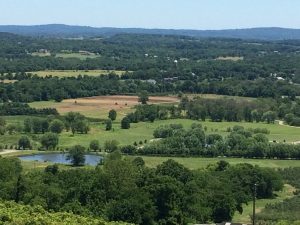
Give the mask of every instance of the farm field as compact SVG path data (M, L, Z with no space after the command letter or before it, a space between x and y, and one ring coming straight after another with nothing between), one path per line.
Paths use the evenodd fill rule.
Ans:
M50 101L38 102L30 103L29 105L34 108L56 108L60 114L65 114L72 111L75 112L79 112L88 117L106 119L109 111L112 109L116 110L118 114L118 122L127 114L133 111L133 107L139 104L137 96L119 96L100 96L84 98L72 99L63 100L61 103ZM179 99L175 97L159 96L154 97L149 97L149 104L156 104L175 103L179 102Z
M58 78L67 77L76 77L80 75L94 76L105 75L106 75L112 72L116 73L117 75L121 75L125 73L127 71L111 70L46 70L42 71L26 72L29 73L36 74L37 76L44 77L52 75L54 77L60 77Z

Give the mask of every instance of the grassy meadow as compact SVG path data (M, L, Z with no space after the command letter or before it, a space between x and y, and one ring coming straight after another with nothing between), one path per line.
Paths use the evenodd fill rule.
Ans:
M78 53L74 52L76 53L57 53L55 56L58 58L76 58L82 60L97 58L101 57L100 56L93 53L83 54L85 53Z
M60 136L59 147L69 147L78 144L88 147L91 140L98 140L102 146L108 140L118 140L121 145L127 145L146 140L149 141L153 139L153 131L159 126L171 124L182 124L185 128L189 128L194 123L202 124L203 127L207 127L207 134L217 133L223 136L228 135L227 128L237 125L243 126L247 128L267 128L271 132L268 136L269 140L275 140L281 142L285 140L288 142L295 142L300 140L299 129L294 127L282 126L278 124L252 123L222 122L220 123L207 121L203 122L186 119L175 119L169 120L156 121L153 123L148 122L132 123L130 129L128 130L121 129L119 120L113 123L113 131L105 131L105 125L100 122L91 122L90 125L91 129L89 134L77 134L73 135L69 132L63 132ZM16 145L18 140L22 134L14 134L12 135L7 134L0 136L0 141L3 145L10 144ZM22 125L26 116L9 116L5 118L8 123ZM38 141L38 135L32 135L32 139Z
M82 60L91 59L100 57L100 56L93 53L89 53L75 52L60 52L62 53L57 53L56 52L55 57L60 58L66 58L64 59L70 58L74 58ZM51 53L49 52L35 52L31 53L32 56L43 57L50 57L51 55Z
M254 165L261 166L259 167L278 168L299 167L300 165L300 161L298 160L279 160L259 159L255 159L233 158L227 158L223 157L215 158L211 158L189 157L164 157L145 156L141 157L143 158L145 162L148 167L154 168L161 164L169 159L172 159L183 165L188 168L194 170L201 169L205 168L211 164L214 164L221 160L225 160L226 161L233 165L235 165L241 163L248 163ZM130 156L129 158L135 158Z
M35 74L38 76L43 77L50 76L62 78L63 77L76 77L80 75L85 76L83 75L92 76L108 75L108 74L113 72L119 76L125 73L127 71L109 70L43 70L45 71L41 71L27 72L30 73Z

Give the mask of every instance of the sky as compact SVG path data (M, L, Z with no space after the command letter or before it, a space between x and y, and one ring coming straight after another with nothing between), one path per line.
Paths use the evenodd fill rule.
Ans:
M198 29L202 30L211 29L233 29L238 28L271 27L300 28L300 0L0 0L0 25L29 25L52 24L84 25L97 27L146 28L192 29Z

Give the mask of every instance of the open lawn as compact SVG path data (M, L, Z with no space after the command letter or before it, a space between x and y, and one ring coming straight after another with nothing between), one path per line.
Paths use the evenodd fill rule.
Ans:
M88 135L76 134L73 136L69 133L62 133L60 140L60 145L65 147L69 147L78 144L88 146L91 140L98 140L102 146L106 140L118 140L121 145L125 145L132 144L136 141L138 143L145 140L149 141L153 139L153 131L158 127L162 125L172 124L177 123L181 123L186 128L190 127L194 123L200 123L196 121L185 119L178 119L172 120L157 121L153 123L144 122L135 124L131 124L131 128L127 130L120 129L120 123L117 122L113 124L114 130L112 131L105 131L105 125L97 123L92 124L92 129ZM204 126L208 127L207 133L218 133L224 136L229 135L226 131L227 127L231 127L238 124L246 127L250 127L254 128L259 127L264 127L271 130L271 134L267 136L272 140L283 141L283 139L293 142L300 139L297 128L283 127L279 125L260 124L244 123L220 123L207 122L201 123Z
M172 120L168 120L156 121L153 123L148 122L134 123L131 124L131 128L128 130L120 129L120 121L113 122L113 131L105 131L105 125L101 123L91 123L91 130L89 134L75 134L74 136L69 132L63 132L60 136L59 147L69 147L78 144L88 147L91 140L98 140L103 147L104 142L108 140L118 140L121 145L127 145L146 140L149 141L153 139L153 131L158 127L162 125L174 124L182 124L185 128L189 128L194 123L199 123L208 128L206 134L217 133L223 136L228 135L227 128L235 125L239 125L248 128L267 128L272 132L268 136L269 140L276 140L280 142L284 140L291 142L295 142L300 140L299 130L300 129L286 126L282 126L278 124L252 123L246 123L224 122L220 123L207 121L203 122L195 121L187 119L176 119ZM10 135L6 134L4 135L0 135L0 142L4 145L8 144L11 145L16 145L21 134ZM26 116L5 117L7 123L20 124L22 125ZM105 118L106 114L103 114L103 118ZM36 135L32 136L37 139Z
M60 58L76 58L81 60L85 60L89 58L96 58L100 57L100 56L90 52L61 52L63 53L59 53L55 54L55 57ZM45 57L50 57L51 55L51 53L49 52L35 52L31 53L32 56Z
M108 70L47 70L43 71L39 71L29 72L27 73L35 74L38 76L43 77L50 76L62 78L60 77L76 77L80 75L85 76L83 75L92 76L106 75L112 72L120 76L121 75L125 73L127 71Z
M188 94L187 96L191 99L193 99L195 97L199 97L205 99L231 99L245 101L245 100L249 101L253 101L257 99L255 98L249 97L233 96L224 95L210 94Z
M88 117L96 118L107 119L108 112L112 109L116 110L118 114L118 121L122 118L127 114L133 111L133 107L139 104L137 96L121 96L100 96L84 98L72 99L63 100L61 103L50 101L38 102L30 103L30 106L34 108L56 108L60 114L65 114L72 111L75 112L79 112ZM179 99L175 97L159 96L154 97L149 97L149 104L158 104L175 103L179 102Z
M83 53L77 52L79 53L57 53L56 56L57 58L61 57L62 58L76 58L81 60L85 60L89 58L91 59L92 58L96 58L100 57L100 56L93 53L87 53L89 52Z
M277 168L300 167L300 161L298 160L279 160L259 159L255 159L233 158L227 158L223 157L217 158L205 158L195 157L191 158L187 157L186 158L176 157L160 157L145 156L141 157L143 158L146 164L146 166L153 168L157 167L159 165L165 161L169 160L167 159L172 159L183 165L188 168L193 170L206 168L208 165L213 164L221 160L224 160L228 162L233 165L241 163L248 163L253 165L257 165L261 167ZM130 158L134 158L134 156L130 156Z

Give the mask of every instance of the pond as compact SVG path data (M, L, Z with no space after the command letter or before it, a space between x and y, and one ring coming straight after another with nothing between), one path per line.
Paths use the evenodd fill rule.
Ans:
M22 156L18 157L19 159L27 161L28 161L49 162L63 164L70 164L72 163L68 160L66 158L68 154L64 153L50 153L48 154L41 154ZM85 157L85 165L87 165L96 166L102 159L103 161L103 157L98 155L86 154Z

